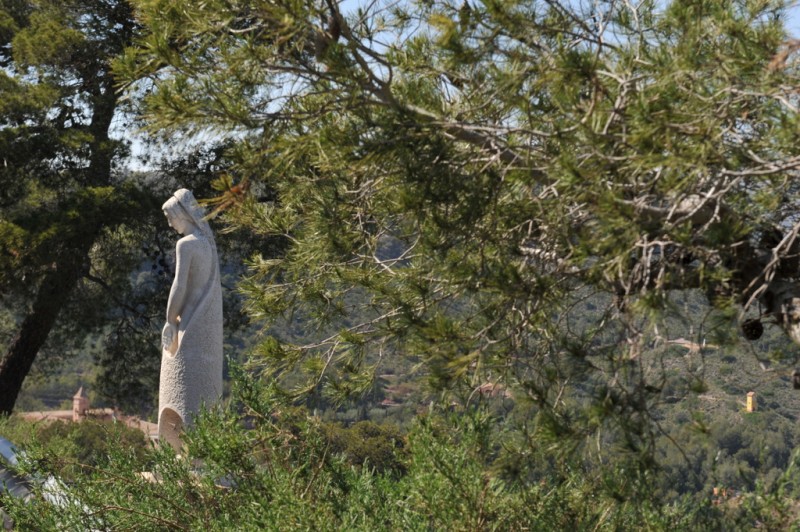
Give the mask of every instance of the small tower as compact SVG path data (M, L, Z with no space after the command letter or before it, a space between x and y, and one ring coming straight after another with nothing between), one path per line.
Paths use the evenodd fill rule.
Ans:
M746 410L748 412L752 412L756 411L756 401L755 392L751 391L747 393Z
M73 414L72 418L74 422L78 422L85 416L89 406L89 401L84 391L82 385L73 397Z

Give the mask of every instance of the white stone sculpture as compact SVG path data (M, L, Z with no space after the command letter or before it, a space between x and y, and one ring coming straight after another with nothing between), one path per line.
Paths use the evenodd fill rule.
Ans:
M179 189L162 207L170 226L183 236L176 244L176 268L167 306L167 320L162 332L162 360L159 391L158 428L159 440L179 450L181 446L180 434L184 426L189 426L203 405L210 406L218 401L222 393L222 375L223 363L222 298L218 257L214 238L203 212L189 189Z

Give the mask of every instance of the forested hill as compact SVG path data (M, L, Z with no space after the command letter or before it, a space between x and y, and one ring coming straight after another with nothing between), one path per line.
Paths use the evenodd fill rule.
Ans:
M757 482L773 484L789 465L794 450L800 443L800 391L793 388L792 375L796 361L796 349L778 329L767 326L762 337L753 342L739 335L721 334L724 317L705 303L701 293L677 294L673 303L687 319L668 319L650 349L640 354L642 364L663 377L658 383L658 396L650 413L657 422L658 457L665 474L659 478L660 488L670 501L680 495L703 495L723 486L731 493L754 490ZM442 392L431 387L430 373L402 357L388 357L381 361L381 374L363 398L337 405L320 396L307 404L321 419L347 427L366 420L408 430L416 416L427 411L431 401L440 397ZM80 385L88 388L95 405L110 406L107 400L92 391L96 359L88 348L83 355L70 359L69 364L41 369L28 383L20 399L20 410L70 407L72 395ZM478 383L470 397L473 402L484 402L499 422L525 416L526 404L501 388L485 388L488 383ZM287 341L303 341L308 321L302 317L275 326L268 332ZM581 298L585 316L574 318L576 328L586 327L598 318L598 310L609 300L608 296ZM242 330L230 337L227 349L244 360L245 346L254 345L253 330ZM754 392L755 412L747 412L747 393ZM356 297L348 298L353 309L367 307ZM93 339L94 350L102 349L102 338ZM331 331L346 326L346 322L330 324ZM326 331L312 331L311 336L319 339ZM456 406L466 395L450 399Z

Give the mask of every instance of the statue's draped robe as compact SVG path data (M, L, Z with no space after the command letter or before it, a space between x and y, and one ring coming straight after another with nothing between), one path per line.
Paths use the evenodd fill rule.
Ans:
M223 347L223 332L222 299L219 266L215 246L204 237L192 235L184 238L195 247L191 264L177 267L189 267L187 294L196 293L195 303L179 310L180 314L177 337L173 339L172 345L162 350L162 360L159 393L159 439L178 449L180 445L180 432L182 427L191 425L193 416L199 412L203 405L210 406L218 401L222 393ZM204 267L199 261L211 261Z

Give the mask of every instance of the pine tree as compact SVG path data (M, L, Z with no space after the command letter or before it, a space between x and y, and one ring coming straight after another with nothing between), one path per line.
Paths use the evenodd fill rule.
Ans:
M153 130L212 133L237 140L231 155L237 180L220 180L219 210L232 227L285 238L289 248L281 260L253 257L250 278L241 286L254 320L304 319L306 338L265 338L253 361L279 376L301 369L308 378L293 390L340 399L370 390L378 368L390 357L406 356L425 369L434 388L454 390L467 402L484 382L503 381L533 405L538 427L562 445L599 431L639 436L621 438L621 446L635 453L652 446L652 427L645 414L665 383L657 357L644 355L657 343L675 291L701 290L730 328L746 318L775 324L800 343L797 218L797 66L783 26L784 2L691 0L588 3L514 0L376 3L343 14L336 2L136 1L145 34L117 65L135 88L147 87L146 110Z
M111 138L112 124L121 106L111 60L129 44L137 28L129 3L115 0L51 1L6 0L0 3L0 83L4 89L0 111L0 236L0 285L3 306L14 310L16 330L0 362L0 413L10 414L27 373L59 320L64 325L91 327L104 312L119 279L130 275L130 257L118 247L141 220L150 196L121 179L118 163L128 150L125 142Z

